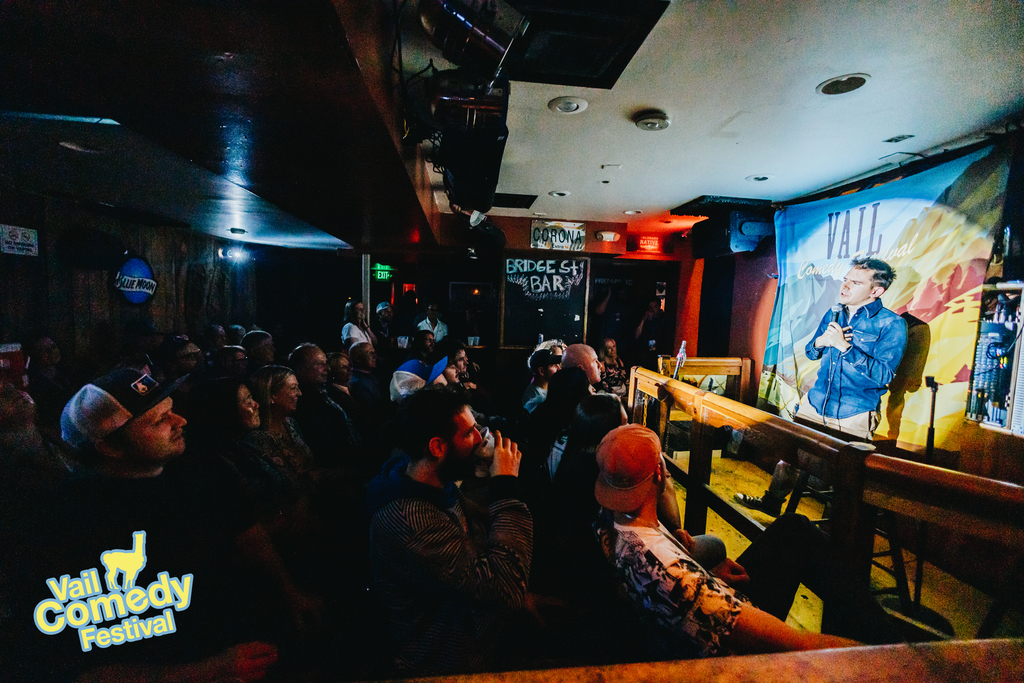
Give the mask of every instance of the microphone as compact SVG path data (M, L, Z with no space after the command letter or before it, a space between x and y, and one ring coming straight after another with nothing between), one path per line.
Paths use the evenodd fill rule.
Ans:
M831 307L831 318L830 322L838 323L839 317L842 310L843 306L839 304L836 304Z

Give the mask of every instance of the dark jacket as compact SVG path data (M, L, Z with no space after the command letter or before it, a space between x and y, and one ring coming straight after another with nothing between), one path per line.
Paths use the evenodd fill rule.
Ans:
M491 501L488 512L486 537L477 543L470 537L462 495L452 482L441 489L415 481L406 475L407 457L392 458L370 484L367 503L371 517L371 556L374 584L387 614L396 666L404 675L450 674L477 671L485 667L507 614L525 605L533 538L531 513L518 498L516 477L496 477L490 481Z

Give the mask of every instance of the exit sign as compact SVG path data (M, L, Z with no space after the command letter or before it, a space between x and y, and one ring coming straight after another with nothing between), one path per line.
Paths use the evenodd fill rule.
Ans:
M377 263L372 266L371 270L374 280L390 280L394 275L394 269L390 266Z

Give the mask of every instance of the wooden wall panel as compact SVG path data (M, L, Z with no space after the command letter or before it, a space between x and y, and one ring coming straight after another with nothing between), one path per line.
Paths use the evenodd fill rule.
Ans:
M19 225L39 231L39 257L0 255L0 343L19 342L26 346L38 335L51 336L84 378L108 366L122 348L124 324L133 320L150 320L161 332L174 330L197 337L207 324L252 324L255 314L255 269L253 261L240 263L219 257L218 251L235 244L178 227L143 226L92 212L71 201L30 195L0 180L0 223ZM109 286L111 271L102 266L102 256L91 251L105 242L117 244L118 240L132 253L144 257L154 269L159 288L148 304L132 305Z

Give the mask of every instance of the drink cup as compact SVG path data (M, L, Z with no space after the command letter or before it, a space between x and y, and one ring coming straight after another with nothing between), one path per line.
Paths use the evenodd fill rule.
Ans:
M476 463L475 476L479 478L485 478L489 476L491 464L494 458L495 444L495 440L494 436L487 427L481 427L480 432L483 440L474 452L474 456Z

